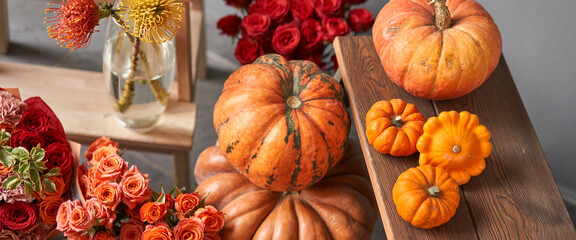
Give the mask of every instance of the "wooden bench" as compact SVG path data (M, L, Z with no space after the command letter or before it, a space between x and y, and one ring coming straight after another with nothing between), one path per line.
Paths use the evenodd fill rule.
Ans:
M443 101L432 101L414 97L391 82L385 73L373 45L371 35L361 37L340 37L335 40L334 47L353 116L368 168L384 226L388 239L576 239L576 233L537 137L508 68L505 59L502 57L495 71L483 85L471 93L458 99ZM394 157L377 152L367 141L365 134L365 117L372 104L380 100L387 100L398 97L416 105L425 117L437 116L440 112L452 110L461 111L465 110L478 115L480 122L490 130L493 149L486 161L486 169L478 176L472 177L470 182L461 186L461 200L455 216L447 223L439 227L427 230L414 227L402 219L398 214L392 199L392 188L399 174L411 167L418 166L418 154L407 157Z

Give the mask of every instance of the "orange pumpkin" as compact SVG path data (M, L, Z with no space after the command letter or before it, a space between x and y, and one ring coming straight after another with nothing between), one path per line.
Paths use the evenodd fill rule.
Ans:
M414 104L406 103L400 99L393 99L389 101L379 101L373 104L371 108L366 115L366 136L370 144L378 151L385 154L389 154L393 156L409 156L416 152L416 143L423 131L423 127L425 120L424 116L418 112L418 108Z
M459 190L459 185L451 178L447 172L440 168L425 165L409 169L400 174L393 188L393 200L400 216L409 223L420 228L427 229L439 226L449 221L454 215L458 207L460 199Z
M490 133L486 127L479 124L479 120L477 116L466 111L461 112L451 111L449 112L441 112L438 117L432 117L428 119L424 125L424 132L417 142L417 148L420 153L419 162L420 165L429 165L444 168L456 182L460 185L467 183L471 177L479 175L485 168L485 158L489 156L492 146L490 142Z
M378 218L378 211L377 206L361 149L356 142L350 142L348 149L342 160L327 173L325 177L313 186L298 192L274 192L260 188L238 173L230 163L226 161L222 154L217 154L218 147L210 147L200 154L195 169L196 181L200 183L195 192L207 194L206 203L214 206L223 211L226 223L219 235L224 239L242 240L247 239L343 239L347 240L362 239L369 239Z
M497 26L489 14L480 4L473 0L451 0L444 4L444 0L433 0L434 4L429 4L429 0L391 0L382 8L375 21L373 28L373 41L377 52L386 73L393 82L415 96L423 98L437 100L457 98L469 93L486 81L498 64L502 49L502 42L500 33Z
M275 191L295 191L304 189L320 180L343 156L350 128L350 116L343 101L344 91L335 79L324 73L311 61L288 61L276 53L259 57L253 64L244 65L230 75L224 85L222 93L214 108L214 124L219 140L220 148L230 162L253 183L263 188Z

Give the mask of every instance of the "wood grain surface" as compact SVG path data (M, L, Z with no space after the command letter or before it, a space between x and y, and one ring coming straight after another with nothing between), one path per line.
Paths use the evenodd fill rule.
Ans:
M468 95L457 99L445 101L432 101L415 97L398 87L386 76L373 45L371 35L361 37L338 37L334 42L334 47L361 143L388 239L576 239L576 233L570 219L537 137L505 61L502 57L498 66L486 83ZM462 198L456 214L448 223L436 228L425 230L414 227L402 219L398 214L392 199L392 188L399 174L411 167L418 166L418 153L408 157L395 157L377 152L368 142L365 136L366 121L365 117L372 104L380 100L389 100L394 98L399 98L416 105L425 117L437 116L440 112L452 110L461 111L465 110L478 115L481 124L486 126L491 133L492 153L486 160L487 164L486 169L478 176L474 177L460 189Z

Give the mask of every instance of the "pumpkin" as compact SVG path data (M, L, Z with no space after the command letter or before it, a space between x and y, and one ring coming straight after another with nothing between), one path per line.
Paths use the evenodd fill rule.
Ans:
M480 4L473 0L449 0L445 5L444 0L432 0L433 4L426 0L391 0L380 10L373 27L373 42L384 69L389 78L396 84L415 96L434 100L453 99L469 93L484 83L494 70L499 62L502 49L502 42L500 33L497 26L489 14Z
M460 185L467 183L472 176L478 176L486 167L485 158L489 156L492 146L490 142L490 133L486 127L479 124L479 120L477 116L466 111L460 112L450 111L448 112L441 112L438 117L432 117L428 119L424 125L424 132L417 142L417 149L420 153L419 160L419 165L429 165L444 168L456 182Z
M268 54L260 57L251 64L242 66L229 76L225 83L221 94L214 108L214 124L218 137L221 150L229 161L252 182L260 187L274 191L296 191L304 189L320 180L332 166L339 162L344 154L350 128L350 116L343 101L344 91L336 80L323 72L311 61L288 61L278 54Z
M216 153L220 149L216 147L210 147L200 154L195 169L196 180L199 184L195 191L206 196L205 203L213 206L223 211L226 223L219 234L224 239L242 240L247 239L352 239L370 239L371 233L378 218L378 211L371 183L366 168L361 149L356 142L350 142L345 155L341 161L327 173L325 177L317 183L304 190L295 192L275 192L263 189L255 185L242 175L237 172L229 162Z
M460 199L459 190L459 185L450 177L448 173L441 168L434 167L429 165L425 165L411 168L400 174L393 187L393 200L400 216L409 223L420 228L427 229L439 226L449 221L454 215L458 207Z
M379 153L389 154L393 156L409 156L416 152L416 143L418 139L422 134L425 120L424 116L418 112L418 108L414 104L407 103L400 99L393 99L389 101L379 101L374 103L366 115L366 136L369 142Z

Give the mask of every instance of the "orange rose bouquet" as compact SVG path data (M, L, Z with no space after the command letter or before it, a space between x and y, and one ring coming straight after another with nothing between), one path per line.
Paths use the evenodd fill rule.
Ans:
M90 145L85 154L88 163L79 166L77 178L77 185L79 189L80 200L69 200L62 203L56 214L57 229L63 232L70 239L157 239L219 239L218 232L224 225L224 215L211 206L204 206L202 197L196 193L184 193L175 186L169 193L150 190L148 174L142 174L135 164L131 166L121 156L118 143L105 137L101 137Z
M10 239L45 239L52 233L56 226L56 214L61 204L72 196L70 184L73 173L74 158L60 121L44 101L38 97L33 97L23 101L19 98L19 94L16 90L10 91L0 88L0 231L0 236Z

